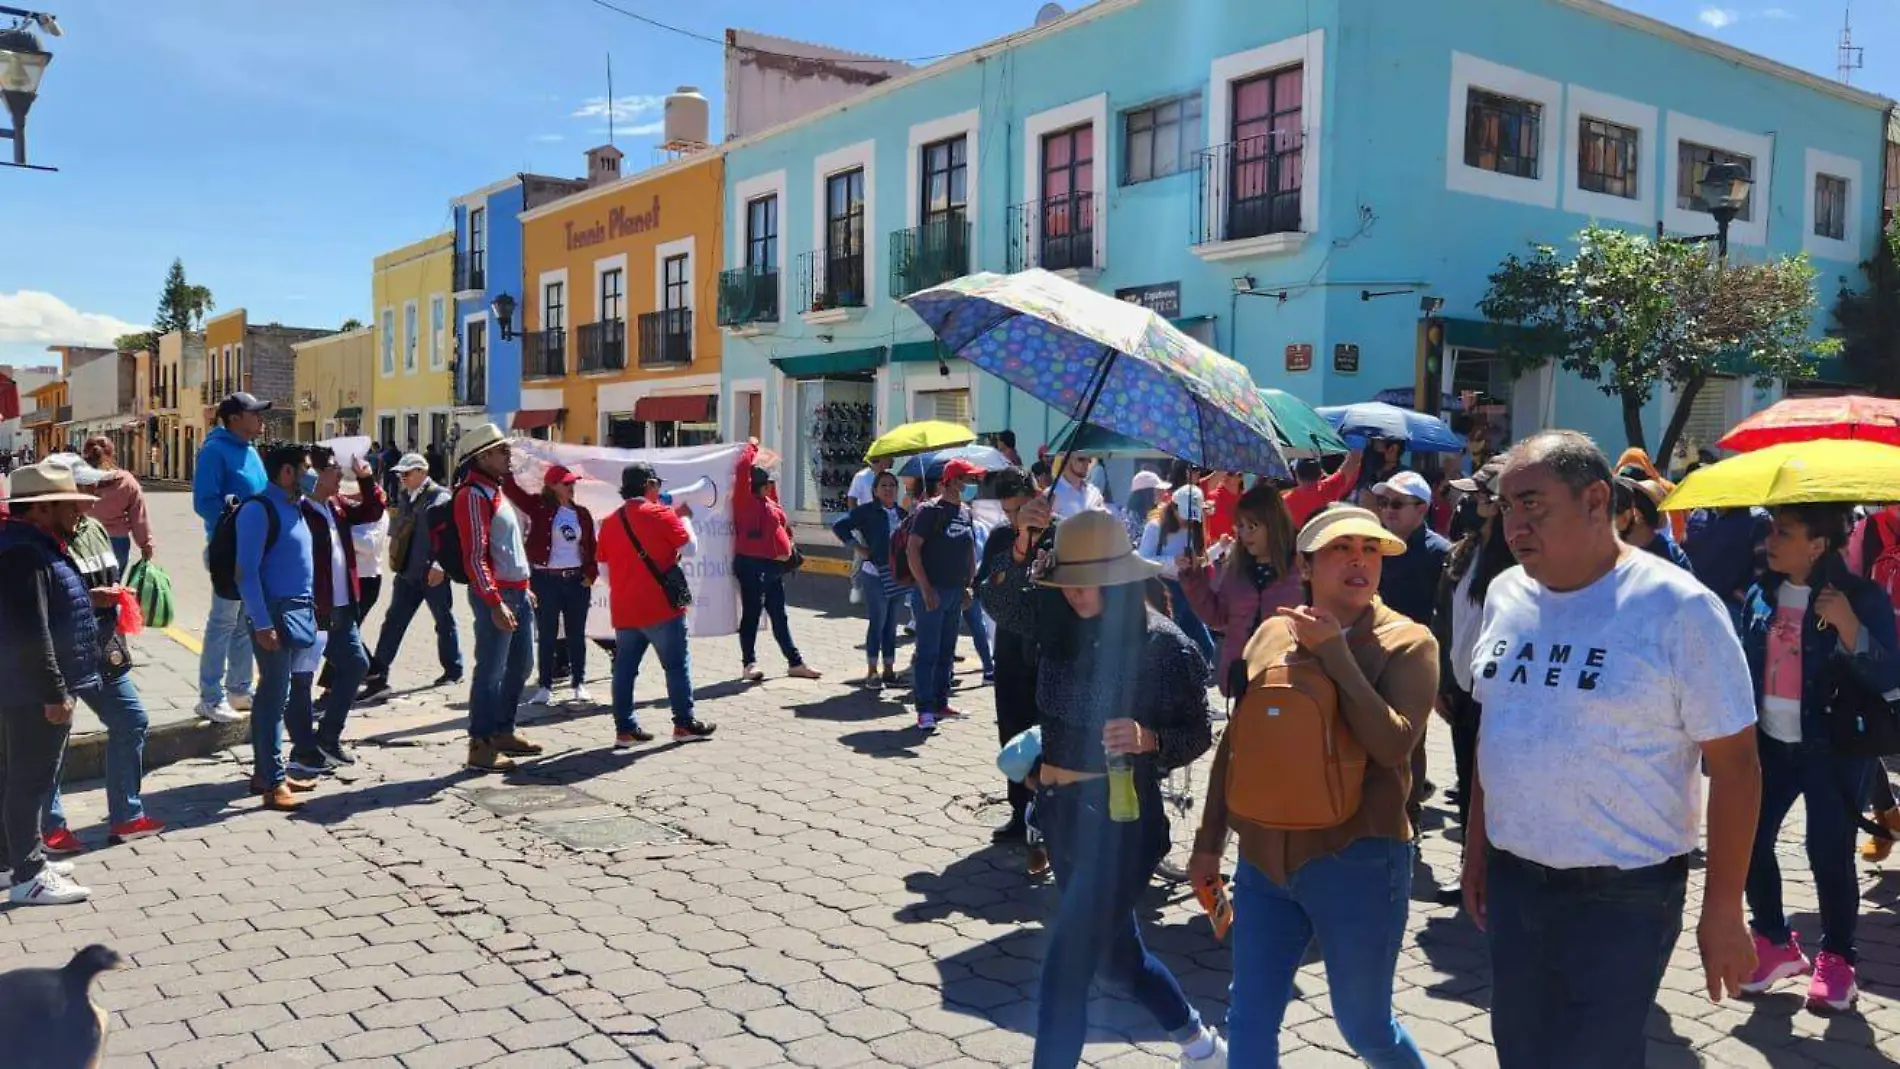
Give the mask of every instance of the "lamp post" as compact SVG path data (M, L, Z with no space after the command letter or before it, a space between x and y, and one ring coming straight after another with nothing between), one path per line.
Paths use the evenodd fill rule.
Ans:
M497 295L492 301L490 309L498 324L501 341L511 341L514 336L512 320L516 307L516 300L505 292Z
M1698 194L1717 224L1718 259L1725 264L1728 254L1728 236L1731 223L1740 213L1747 200L1752 184L1747 169L1739 164L1730 162L1712 164L1698 183Z
M30 167L26 160L26 122L28 112L37 97L40 83L52 55L42 48L38 37L28 28L29 24L36 25L51 36L60 36L63 32L52 15L0 6L0 15L11 15L17 20L13 26L0 32L0 97L6 107L13 126L3 134L13 141L13 166Z

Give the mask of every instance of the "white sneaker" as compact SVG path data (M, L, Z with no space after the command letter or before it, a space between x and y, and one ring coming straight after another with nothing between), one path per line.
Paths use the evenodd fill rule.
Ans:
M62 877L70 877L74 874L75 866L73 862L67 861L45 860L44 867Z
M232 693L228 695L227 701L231 708L240 711L249 711L252 707L253 699L250 693Z
M552 695L549 688L542 686L537 688L526 698L526 704L535 705L549 705L552 701Z
M10 901L16 905L55 905L70 904L85 901L90 897L90 890L72 881L69 877L58 872L50 866L44 867L32 880L12 886L9 895Z
M584 685L576 684L572 690L571 701L576 704L591 705L595 704L595 700Z
M195 710L197 716L214 724L228 724L237 722L244 717L227 701L222 700L215 704L198 703Z
M1193 1058L1185 1053L1181 1055L1179 1062L1180 1069L1228 1069L1228 1048L1223 1038L1215 1033L1213 1050L1205 1057Z

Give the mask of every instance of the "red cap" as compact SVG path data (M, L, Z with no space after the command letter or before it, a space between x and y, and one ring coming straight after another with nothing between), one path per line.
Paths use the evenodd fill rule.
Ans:
M563 465L551 465L545 474L543 479L544 485L562 485L573 484L579 482L579 476Z
M985 469L964 458L956 458L947 462L940 477L940 481L947 481L972 476L979 476L985 474Z

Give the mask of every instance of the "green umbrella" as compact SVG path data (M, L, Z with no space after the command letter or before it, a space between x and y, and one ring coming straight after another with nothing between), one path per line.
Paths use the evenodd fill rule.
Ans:
M1315 456L1350 453L1350 447L1327 420L1312 407L1289 393L1273 388L1257 387L1258 394L1269 410L1279 438L1290 456Z

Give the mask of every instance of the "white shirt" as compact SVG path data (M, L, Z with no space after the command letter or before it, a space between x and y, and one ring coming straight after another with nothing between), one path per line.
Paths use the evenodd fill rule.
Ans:
M847 497L853 499L854 506L868 503L874 498L874 486L878 473L874 468L867 466L856 473L847 491Z
M1101 491L1092 485L1085 483L1083 488L1078 490L1070 479L1065 476L1056 479L1052 511L1054 518L1059 521L1071 517L1084 511L1106 511L1106 503Z
M332 606L350 605L351 599L345 552L345 542L339 530L333 510L325 503L317 502L315 506L329 527L332 588ZM348 551L354 553L353 543Z
M1161 532L1161 522L1156 520L1146 523L1137 552L1140 556L1163 565L1163 575L1167 578L1177 578L1177 559L1186 553L1189 545L1190 531L1185 525L1163 539Z
M1648 552L1627 550L1612 572L1580 591L1550 592L1517 567L1500 574L1490 585L1472 666L1475 697L1483 706L1478 759L1489 839L1496 847L1545 866L1642 868L1691 852L1699 841L1701 792L1699 744L1739 733L1755 723L1754 683L1726 607L1688 572Z
M571 506L563 506L557 509L551 525L548 567L552 569L577 569L582 566L581 551L582 534L578 514Z
M353 546L358 568L359 578L375 578L381 575L383 553L386 547L390 523L387 511L373 524L357 524L352 529Z

